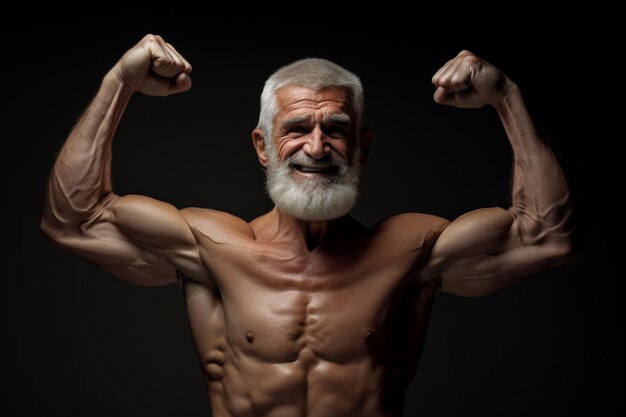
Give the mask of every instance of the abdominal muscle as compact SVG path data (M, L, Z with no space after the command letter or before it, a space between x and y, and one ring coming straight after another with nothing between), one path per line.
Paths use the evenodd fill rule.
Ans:
M243 356L236 359L228 360L224 366L224 378L216 384L216 392L211 395L214 415L218 416L223 406L224 416L351 416L384 415L375 408L376 389L378 386L377 377L370 361L363 359L341 364L321 359L310 349L304 348L294 362L282 363L268 363L251 357Z
M408 337L402 327L419 324L405 320L399 324L381 320L383 304L375 307L377 297L360 300L358 287L340 292L311 294L297 291L265 292L256 288L238 288L238 298L224 302L221 294L211 287L191 282L184 283L191 328L207 380L213 416L320 417L343 416L395 416L401 414L404 391L413 373L407 357L420 353L407 346L394 345L394 339L406 341ZM419 339L415 346L420 347L425 328L417 327L410 332ZM392 298L390 294L380 294L380 300Z

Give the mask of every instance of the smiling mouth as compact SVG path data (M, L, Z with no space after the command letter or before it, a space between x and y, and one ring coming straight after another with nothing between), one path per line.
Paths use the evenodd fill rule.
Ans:
M293 168L303 173L321 174L330 175L334 175L338 174L339 170L339 166L307 166L296 164L292 164Z

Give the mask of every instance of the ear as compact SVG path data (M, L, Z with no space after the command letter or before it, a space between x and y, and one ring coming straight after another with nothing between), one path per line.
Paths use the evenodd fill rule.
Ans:
M255 128L252 132L253 145L256 151L259 161L263 167L267 167L268 163L268 157L266 151L265 140L265 136L263 131L259 128ZM272 140L269 137L268 140Z
M365 163L369 154L369 152L373 139L373 133L372 129L368 127L361 128L360 135L359 143L360 151L360 155L359 162L361 165Z

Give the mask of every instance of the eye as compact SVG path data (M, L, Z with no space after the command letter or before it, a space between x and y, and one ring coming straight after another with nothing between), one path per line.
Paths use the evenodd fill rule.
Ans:
M310 130L307 128L303 126L294 126L288 130L288 133L292 133L305 134L309 132Z
M328 136L334 138L344 138L348 136L348 131L345 129L337 127L330 127L332 128L325 129L324 133Z

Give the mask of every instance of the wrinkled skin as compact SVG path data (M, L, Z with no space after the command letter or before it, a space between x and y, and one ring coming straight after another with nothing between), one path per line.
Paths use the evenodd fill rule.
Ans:
M575 220L567 183L553 152L536 132L516 85L496 68L465 50L449 61L433 76L435 102L462 107L494 106L501 119L514 153L513 204L509 209L489 208L472 211L453 221L422 214L405 214L388 218L368 229L349 216L327 221L305 222L275 209L248 223L226 213L197 208L178 209L166 203L138 195L116 196L110 177L111 142L128 100L136 92L152 95L178 94L191 88L191 66L173 47L158 36L148 35L126 53L106 76L99 91L61 150L50 178L42 230L57 246L90 260L116 276L136 284L152 286L180 282L184 290L192 332L205 373L214 416L401 416L405 390L415 371L433 302L440 290L464 296L478 296L498 291L533 273L563 264L573 258L572 236ZM268 163L266 140L272 140L280 161L301 150L317 160L333 151L349 162L358 145L364 163L371 137L369 130L357 131L354 125L338 128L329 122L331 114L349 113L346 91L333 87L317 91L295 85L278 91L278 110L271 139L259 129L253 129L253 143L262 166ZM293 168L294 178L331 174L324 172L306 172ZM295 126L285 120L300 119Z

